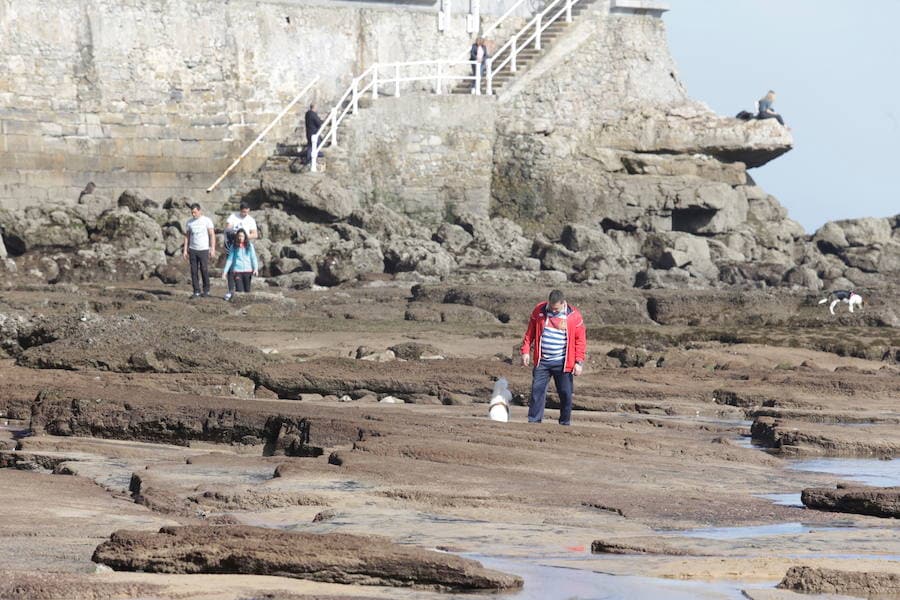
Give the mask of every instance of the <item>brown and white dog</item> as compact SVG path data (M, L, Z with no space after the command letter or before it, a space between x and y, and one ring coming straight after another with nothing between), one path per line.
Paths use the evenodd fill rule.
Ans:
M854 313L854 307L857 306L862 307L863 301L862 297L853 290L836 290L829 293L830 294L817 303L821 305L831 300L829 307L829 310L832 315L835 314L834 309L837 304L841 302L848 304L850 313Z

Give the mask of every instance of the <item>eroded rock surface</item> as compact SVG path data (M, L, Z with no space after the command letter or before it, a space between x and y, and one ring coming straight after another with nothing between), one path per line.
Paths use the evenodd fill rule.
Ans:
M786 589L808 594L840 594L868 598L896 598L900 593L900 574L883 572L857 572L799 566L791 568L779 584L779 588Z
M835 489L829 488L807 488L802 491L801 500L805 506L813 509L840 512L870 515L879 517L900 518L900 487L879 488L875 487L847 487L839 486Z
M137 570L167 573L228 573L274 575L337 583L421 587L449 590L508 590L522 587L522 579L483 568L478 562L447 554L396 544L383 537L340 534L293 533L246 526L189 526L185 527L164 527L157 532L118 531L96 549L93 560L119 570Z

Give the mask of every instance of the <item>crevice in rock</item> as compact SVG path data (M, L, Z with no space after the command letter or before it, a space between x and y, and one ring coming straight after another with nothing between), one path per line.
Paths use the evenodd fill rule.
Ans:
M611 230L616 230L631 233L637 231L637 226L632 223L625 223L613 220L607 217L601 220L600 225L604 233L605 233Z
M697 235L703 235L698 231L709 224L717 212L715 209L695 208L685 208L679 209L677 208L672 210L672 231L685 232Z

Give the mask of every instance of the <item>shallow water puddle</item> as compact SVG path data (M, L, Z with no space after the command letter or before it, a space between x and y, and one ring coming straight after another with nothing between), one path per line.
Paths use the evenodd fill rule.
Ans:
M31 435L30 425L29 421L21 420L4 419L0 418L0 431L7 431L11 432L13 439L17 439Z
M792 470L827 473L840 476L842 478L873 486L884 487L900 486L900 459L889 460L845 458L823 458L794 462L788 467Z
M481 562L487 568L518 575L523 578L525 585L523 591L507 594L493 594L488 597L512 600L671 600L727 600L744 598L741 589L772 587L767 584L745 584L737 582L715 582L683 581L633 576L613 575L587 570L548 566L535 562L505 559L480 555L463 555ZM489 596L465 594L466 598L485 598ZM464 597L461 595L454 595L450 597Z
M664 531L658 533L680 537L699 538L723 540L733 540L769 536L804 534L813 531L824 531L838 529L838 527L824 527L816 525L809 525L797 522L751 526L707 528L682 531Z
M774 504L784 506L799 507L803 507L801 499L801 493L773 493L769 494L753 494L757 497L769 500Z

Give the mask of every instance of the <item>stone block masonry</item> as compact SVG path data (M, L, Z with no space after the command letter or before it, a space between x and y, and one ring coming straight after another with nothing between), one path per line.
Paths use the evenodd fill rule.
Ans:
M0 205L15 208L56 200L74 202L89 180L103 193L115 197L125 188L136 188L157 200L181 194L214 204L230 196L247 174L259 168L277 141L289 136L302 118L303 106L283 121L212 197L203 192L261 130L315 74L322 77L317 96L322 110L348 86L351 76L377 61L399 61L449 57L463 53L469 42L462 21L445 34L437 33L435 12L373 3L251 0L5 0L0 3L0 62L5 66L0 81Z
M436 224L463 213L489 216L495 130L495 100L481 96L420 94L381 98L342 124L338 148L325 148L328 173L343 186L356 193L361 203L381 202L393 209L427 223Z

